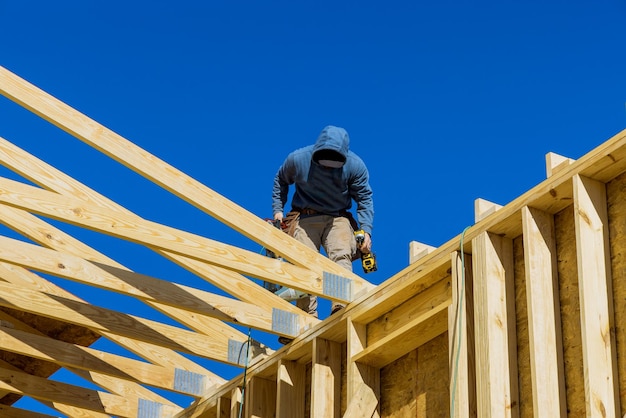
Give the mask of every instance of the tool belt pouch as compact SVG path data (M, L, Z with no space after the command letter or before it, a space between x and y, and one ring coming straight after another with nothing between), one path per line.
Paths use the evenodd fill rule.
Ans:
M283 229L284 232L293 237L296 227L297 227L300 215L300 212L296 211L292 211L288 213L287 214L283 222L284 222L285 226Z

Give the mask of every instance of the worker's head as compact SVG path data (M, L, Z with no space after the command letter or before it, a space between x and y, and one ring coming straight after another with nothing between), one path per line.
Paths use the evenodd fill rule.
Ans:
M313 160L323 166L333 168L341 168L345 163L347 158L349 146L349 137L345 129L333 126L327 126L321 132L314 146Z

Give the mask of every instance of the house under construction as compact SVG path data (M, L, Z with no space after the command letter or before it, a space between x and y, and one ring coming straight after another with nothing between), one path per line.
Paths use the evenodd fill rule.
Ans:
M272 258L142 218L0 137L0 163L29 182L0 178L0 222L28 240L0 236L0 416L7 417L50 417L13 406L22 395L33 398L69 417L291 418L368 417L622 417L626 406L626 330L620 324L626 321L626 129L575 161L552 153L546 156L546 179L505 206L476 199L474 224L438 249L411 241L409 265L377 286L346 270L183 173L13 73L0 66L0 91L3 95L287 260ZM54 226L61 222L142 245L231 296L169 282L135 272ZM90 304L45 278L46 274L133 297L185 326L179 327ZM348 305L344 310L320 322L258 284L266 280ZM234 325L294 339L277 352L255 341ZM241 374L229 380L193 361L193 356L240 368ZM49 377L60 369L69 370L99 389L58 382ZM89 347L102 337L137 355L141 360ZM162 394L166 391L193 397L192 404L177 405Z

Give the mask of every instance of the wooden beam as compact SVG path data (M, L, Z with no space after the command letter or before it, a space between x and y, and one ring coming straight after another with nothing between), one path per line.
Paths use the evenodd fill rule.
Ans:
M5 405L0 405L0 415L5 418L56 418L52 415L47 414L34 412L26 410Z
M95 262L90 262L81 258L51 250L6 237L0 236L0 260L35 270L136 298L143 301L155 302L222 320L269 332L273 332L272 321L272 311L270 307L264 308L187 286L136 273L113 266ZM228 330L223 326L222 334ZM185 321L185 325L192 325Z
M22 372L0 368L0 388L22 395L53 402L57 402L82 408L87 410L115 415L122 417L134 418L138 416L138 404L132 402L125 397L80 387L27 374ZM168 411L170 415L180 410L167 405L158 405L161 410Z
M365 389L362 388L363 385L368 386L374 394L377 400L380 395L380 369L358 361L359 358L367 345L367 336L366 325L354 322L348 317L347 324L347 390L347 404L349 405L353 402L359 404L362 393ZM375 418L380 418L379 412L376 409L371 416Z
M151 247L155 247L191 257L261 279L273 282L346 303L351 301L337 296L325 295L321 271L315 272L275 259L160 224L86 203L79 200L63 196L5 178L0 178L0 202L48 217Z
M521 235L521 207L532 206L550 213L555 213L570 205L572 197L571 186L571 177L577 172L583 173L587 176L608 181L626 170L626 128L564 169L553 175L500 209L477 224L467 229L464 240L468 243L466 250L470 248L469 243L478 235L487 230L497 232L511 238ZM420 279L431 274L449 264L450 254L458 249L461 235L459 234L416 263L410 265L380 284L376 291L360 297L352 305L352 313L360 321L369 318L369 313L373 312L377 316L389 310L407 295L414 291Z
M421 243L412 240L409 244L409 265L416 262L423 257L432 252L437 248Z
M447 309L451 302L451 288L450 277L448 276L436 282L402 303L368 324L366 328L366 337L367 345L354 356L353 360L375 367L381 368L439 335L447 330Z
M275 416L276 412L276 382L259 377L251 377L247 385L245 392L245 418L262 418Z
M136 215L69 176L0 137L0 163L36 184L48 190L83 200L89 203L136 216ZM158 253L216 286L226 292L243 301L264 306L271 306L295 315L300 318L300 328L304 329L319 321L290 303L267 291L239 273L208 264L185 256L152 248ZM3 209L4 205L0 205L0 220L24 235L46 247L59 250L63 248L65 253L72 247L72 253L83 258L125 268L68 235L24 211L14 208ZM176 318L187 317L187 323L191 316L183 312L176 312ZM156 308L167 314L172 315L172 309ZM154 307L155 303L148 303Z
M522 210L525 274L530 344L530 354L533 408L533 415L539 417L567 417L565 390L563 354L558 289L557 262L554 221L552 215L526 206Z
M230 418L242 418L241 412L243 409L243 392L241 388L237 387L232 390L231 396L231 401Z
M458 418L477 418L476 403L475 371L474 332L473 282L471 257L468 253L463 255L455 251L451 255L452 273L452 302L448 309L448 324L450 376L450 401L451 417Z
M604 183L577 175L573 177L574 193L574 203L577 259L581 313L581 326L583 347L586 407L588 417L619 416L620 412L614 327L612 281L610 268L608 222L606 199L606 189Z
M545 155L546 163L546 177L550 177L560 171L566 168L574 162L575 160L565 157L559 155L551 152L550 152Z
M155 364L170 368L179 368L206 376L209 382L208 385L211 386L222 384L224 380L210 371L172 350L162 347L111 333L104 331L99 332L108 339ZM74 300L80 302L86 303L77 297L35 274L20 267L4 263L0 263L0 278L1 278L19 288L29 289L37 291L42 291L50 295L60 298ZM27 330L29 333L33 330Z
M4 68L0 66L0 93L84 142L100 151L195 206L251 239L285 258L292 263L302 266L312 266L320 278L326 272L346 277L353 281L355 294L375 287L358 276L294 239L286 238L283 233L256 216L216 193L212 190L129 141L79 112Z
M64 367L79 369L110 375L119 378L193 396L198 397L205 391L205 386L193 390L175 383L176 374L175 370L132 359L98 350L69 343L11 328L0 326L0 346L3 350L54 363Z
M475 212L475 222L478 222L484 219L488 216L494 213L498 210L502 208L502 206L486 200L480 198L475 200L474 206Z
M305 365L295 361L280 359L278 366L277 380L276 413L276 418L305 418Z
M190 354L204 357L230 364L239 366L238 360L229 358L229 343L227 338L219 335L206 336L169 325L131 315L125 314L84 303L18 287L5 283L0 283L0 291L4 295L0 300L0 306L17 309L96 330L107 332L165 347Z
M473 254L474 299L475 318L477 401L477 415L482 418L509 417L513 418L518 416L519 403L517 387L517 373L515 345L515 315L513 281L513 266L512 243L510 239L483 232L472 240Z
M340 418L341 376L341 346L339 343L319 338L313 339L313 349L311 379L311 407L310 418Z
M367 418L375 416L378 404L378 400L376 395L372 388L365 384L361 384L352 399L347 408L343 418Z
M176 406L173 402L137 383L127 379L122 379L109 375L100 373L96 370L85 371L84 369L72 367L68 365L66 369L80 377L114 394L123 395L137 403L139 398L161 404ZM0 311L0 316L6 325L1 328L6 329L10 327L13 330L43 339L49 339L48 336L26 324L18 319L9 315L3 311ZM56 409L70 416L81 416L86 415L82 412L72 412L76 407L65 405L61 406L58 402L50 407ZM5 348L5 343L10 344L7 337L0 339L0 346L7 351L15 351L10 346ZM0 366L8 370L22 371L8 363L0 361ZM212 383L209 377L205 376L205 383ZM30 350L29 346L26 350ZM28 351L25 355L29 355Z

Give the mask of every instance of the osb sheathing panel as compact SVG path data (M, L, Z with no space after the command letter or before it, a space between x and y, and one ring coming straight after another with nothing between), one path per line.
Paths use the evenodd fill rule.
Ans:
M448 344L448 333L445 332L417 349L417 407L418 417L427 417L431 418L445 417L449 417L450 413L449 379Z
M560 310L562 325L567 412L569 417L581 417L586 415L585 402L585 391L583 367L582 342L580 323L580 307L576 252L573 206L569 206L554 216L555 224L557 255L557 269L559 281Z
M530 353L526 285L524 256L523 235L513 239L514 269L515 301L516 319L517 352L519 397L520 401L519 408L520 417L533 417L532 391Z
M450 413L448 351L448 333L446 332L381 369L381 396L380 413L382 418L449 417Z
M615 330L617 357L619 380L621 412L620 417L626 413L626 327L624 323L626 316L626 172L607 184L607 200L609 223L609 228L613 292L614 296Z
M394 362L381 369L380 379L381 381L381 401L380 410L383 417L403 418L406 417L417 417L417 357L417 350L414 350Z

